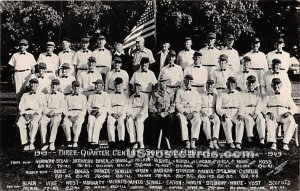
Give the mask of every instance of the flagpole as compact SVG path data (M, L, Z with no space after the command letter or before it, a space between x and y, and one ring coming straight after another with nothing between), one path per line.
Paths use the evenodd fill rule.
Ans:
M155 37L155 46L157 46L157 32L156 34L157 30L156 15L156 0L153 0L153 4L154 16L155 30L154 39Z

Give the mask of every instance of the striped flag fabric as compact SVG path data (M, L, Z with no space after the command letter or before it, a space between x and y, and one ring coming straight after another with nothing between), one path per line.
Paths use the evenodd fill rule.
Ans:
M135 43L137 37L141 36L145 38L146 38L155 34L155 30L156 30L155 26L154 9L153 2L152 0L147 2L147 7L145 11L140 18L137 23L132 29L130 33L124 40L123 47L124 49L130 47L132 47Z

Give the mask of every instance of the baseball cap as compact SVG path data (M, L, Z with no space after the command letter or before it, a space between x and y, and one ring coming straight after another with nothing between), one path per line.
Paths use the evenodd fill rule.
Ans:
M185 76L184 79L191 80L193 80L193 76L188 74L188 75Z
M195 51L193 55L193 57L202 56L202 53L199 51Z
M281 60L277 58L276 58L272 60L272 63L275 64L280 64L281 62Z
M208 34L208 38L216 39L216 34L212 32L209 32Z
M279 38L279 40L278 38L276 42L279 43L284 43L284 39L283 38Z
M88 58L89 61L96 62L96 61L95 57L91 56Z
M141 62L140 60L140 64L150 63L148 62L150 62L148 57L142 57Z
M98 84L104 84L104 82L100 79L98 79L95 81L91 83Z
M122 63L122 59L121 58L117 56L118 57L116 57L113 59L114 63Z
M55 46L55 43L53 41L49 41L45 44L48 46Z
M39 69L40 68L46 69L47 67L47 65L45 63L41 62L38 64Z
M222 54L219 56L219 60L223 60L227 61L228 60L228 56L224 54Z
M206 83L209 84L214 84L214 80L209 79L209 81L208 79Z
M58 84L59 86L60 82L58 79L54 79L50 82L53 84Z
M70 69L70 65L68 63L64 63L61 67L62 68Z
M260 42L260 39L258 38L254 38L252 43L254 43L255 44Z
M66 37L65 37L61 40L64 41L71 42L70 38Z
M21 39L19 43L20 44L28 45L28 41L25 39Z
M80 86L80 82L76 80L72 82L72 86L78 86L76 87Z
M123 83L123 79L119 77L115 78L114 82L118 85L122 83Z
M247 77L247 81L251 82L252 83L256 82L256 77L252 75L251 75Z
M82 37L81 41L85 43L88 43L89 42L89 38L87 37Z
M170 57L172 54L172 56L176 56L176 52L174 50L170 50L169 53Z
M231 76L227 79L227 82L231 82L236 83L236 78Z
M248 56L244 56L243 59L245 61L251 61L251 58Z
M29 80L29 83L39 83L39 82L37 78L33 78Z
M281 82L280 78L273 78L272 80L272 84L277 84L281 83Z
M99 35L98 39L105 39L107 38L103 35Z

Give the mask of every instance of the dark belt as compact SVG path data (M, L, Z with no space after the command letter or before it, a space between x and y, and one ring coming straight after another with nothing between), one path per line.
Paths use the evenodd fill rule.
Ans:
M26 69L22 70L15 70L15 72L24 72L29 70L31 69Z
M220 89L225 90L227 88L222 87L218 87L215 89Z
M169 88L179 88L181 86L179 85L168 85Z
M82 109L69 109L69 111L82 111Z
M92 109L100 109L97 107L92 107Z
M213 67L217 65L215 65L204 65L202 66Z
M153 92L140 91L143 93L147 93L148 94Z
M135 106L137 107L133 107L136 108L142 108L144 106Z
M81 68L77 68L77 70L86 70L87 71L89 69Z
M236 107L222 107L222 109L239 109Z
M45 73L53 73L53 71L45 71Z
M112 105L112 107L122 106L124 105L115 104L117 105Z
M264 68L250 68L248 69L255 70L264 70Z
M201 107L204 108L215 108L213 107Z
M267 106L268 108L277 107L281 107L285 108L290 109L289 107L278 105L270 105L272 106Z
M256 107L256 105L248 105L245 107Z
M204 87L204 85L190 85L193 87Z
M103 68L108 66L101 65L100 66L96 66L96 68Z
M35 109L28 108L24 110L27 111L33 110Z

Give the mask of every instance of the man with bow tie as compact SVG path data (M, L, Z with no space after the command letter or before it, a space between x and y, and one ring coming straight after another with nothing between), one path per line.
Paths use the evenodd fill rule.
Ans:
M212 32L209 32L207 36L207 44L204 48L200 49L200 51L202 55L202 65L206 67L208 72L208 77L210 80L210 76L212 71L217 69L218 67L218 63L219 57L221 54L221 52L215 47L216 39L216 34Z
M51 82L51 91L44 97L46 97L46 101L45 106L43 111L43 115L39 123L40 130L41 136L42 149L40 150L48 150L48 146L51 151L55 150L55 142L58 128L62 119L62 113L64 109L65 104L64 99L65 97L63 93L59 92L59 88L60 82L58 79L53 79ZM48 141L47 138L47 134L48 126L50 123L50 135Z
M179 65L175 64L176 57L176 53L174 50L170 50L168 55L167 56L166 60L166 64L161 70L158 79L159 80L161 79L162 75L167 75L169 79L169 83L170 82L168 86L170 88L175 92L179 89L183 80L183 74L182 67Z
M126 124L130 139L130 143L135 143L132 148L138 148L138 145L141 149L145 148L143 139L144 133L144 122L148 116L148 96L145 94L143 94L139 91L141 91L141 86L140 82L136 81L134 84L134 94L129 97L128 103L127 118L127 122Z
M217 98L216 105L216 109L217 113L221 116L221 121L225 134L226 140L230 147L230 148L234 148L241 149L241 145L244 131L244 119L243 115L242 104L243 102L241 97L241 93L236 90L236 79L233 77L229 77L226 83L227 89L225 92L221 92ZM233 122L235 125L235 144L233 143L232 132Z
M100 135L100 132L107 117L107 114L110 109L111 105L110 104L111 100L110 99L110 95L106 92L103 91L104 84L102 80L103 79L96 79L98 80L94 81L96 93L89 96L87 104L88 118L87 130L88 132L88 145L91 149L95 149L98 148Z
M292 88L291 83L285 70L280 70L281 66L281 60L280 60L276 58L272 60L272 66L271 70L268 70L263 76L261 83L262 88L262 93L265 94L269 92L269 93L274 91L273 90L271 84L273 78L280 78L281 81L283 86L282 85L281 91L284 92L285 95L290 96L292 91Z
M297 111L297 107L291 96L284 94L281 88L283 84L280 78L273 78L271 86L272 86L273 92L269 92L264 98L264 103L265 109L263 112L265 116L266 120L267 134L267 141L272 144L270 149L277 150L276 137L276 131L279 123L283 125L284 134L283 141L283 150L289 150L289 143L295 131L297 125L293 116Z
M178 112L178 114L177 115L180 121L181 127L181 131L182 139L185 143L185 147L188 149L192 148L192 149L196 148L196 142L198 139L200 131L201 120L199 114L199 112L201 108L201 101L199 93L194 89L191 88L192 81L194 77L190 75L186 75L184 78L184 87L178 90L176 96L175 101L175 105ZM189 138L188 127L187 128L188 123L188 119L191 123L191 138Z
M271 69L272 65L272 60L276 58L280 60L281 60L281 66L280 70L283 70L286 74L288 70L290 65L291 65L291 61L290 54L282 49L285 47L284 40L283 38L278 38L280 39L277 39L274 45L275 49L267 54L267 58L269 66L269 69Z
M54 79L57 75L58 77L59 61L59 57L54 53L53 52L55 47L55 43L52 41L48 41L46 44L46 51L45 53L41 53L38 58L37 63L41 63L42 62L46 64L47 68L47 70L45 71L48 75L50 80Z
M69 63L70 65L70 69L68 73L69 74L75 77L75 67L73 63L73 59L76 52L70 48L71 44L71 40L68 38L63 38L62 43L62 48L63 50L58 54L59 58L59 64L60 68L64 63Z
M123 79L123 83L124 87L122 89L125 95L129 96L129 76L127 72L127 71L121 69L122 65L123 65L122 60L120 57L115 57L113 61L114 67L114 69L108 72L106 79L105 88L106 91L110 94L114 92L115 92L115 88L114 81L117 77L119 77Z
M65 94L66 95L71 94L72 90L71 84L74 80L75 82L75 78L74 76L69 74L70 66L68 63L64 63L61 67L61 74L58 78L60 81L60 86L61 92Z
M19 46L20 52L14 53L9 62L8 63L12 68L13 66L13 72L15 87L17 101L19 101L23 93L24 87L26 80L28 80L31 74L34 73L34 67L36 63L34 56L30 53L26 51L28 48L28 42L26 39L22 39L21 41L20 39Z
M102 35L101 34L98 38L97 43L98 47L93 51L92 56L95 57L96 61L96 69L102 76L104 80L105 81L107 73L110 71L112 62L112 56L111 51L106 48L105 49L106 41L106 37Z
M252 70L257 73L258 79L258 81L261 81L263 75L268 69L268 64L266 56L263 52L259 51L260 46L260 42L259 38L254 38L251 44L252 50L244 55L250 57L251 61L250 70Z
M256 89L260 91L260 82L259 84L257 73L252 70L249 69L249 68L251 65L251 58L248 56L244 56L242 60L242 70L235 73L235 76L237 80L237 88L242 91L247 91L247 78L250 76L254 76L256 79L255 84L254 84Z
M36 135L38 130L38 124L42 114L45 104L45 94L42 93L38 91L36 91L39 84L39 83L38 79L34 78L29 81L30 92L24 93L21 99L19 104L19 108L20 116L17 122L17 125L19 129L21 142L24 151L30 150L34 150L35 148L34 144ZM28 135L28 131L29 129L29 133Z
M45 94L49 92L50 91L50 87L51 81L49 78L49 77L45 72L47 69L47 65L44 63L42 62L38 64L38 73L32 74L29 79L27 84L26 89L30 89L28 88L30 79L37 78L39 82L39 86L37 87L37 91L39 91Z
M220 121L219 117L216 113L216 103L217 95L214 91L214 81L212 80L207 80L206 85L206 92L200 95L201 100L201 104L200 117L203 122L203 130L206 136L208 142L209 148L214 149L219 149L218 143L220 127ZM211 129L211 124L213 124L212 128Z
M80 82L78 81L73 81L72 84L72 92L71 94L66 96L65 99L65 105L63 113L65 117L64 116L63 124L62 124L67 141L67 146L77 148L78 146L78 141L87 110L87 100L86 96L80 93L79 94L80 86ZM72 138L71 129L73 133L73 140Z
M201 62L202 58L202 54L200 51L196 51L193 56L194 63L191 65L185 68L184 72L184 76L188 75L192 75L193 77L193 82L192 87L198 91L199 93L203 93L205 88L204 87L207 80L208 74L206 67L202 66Z
M126 117L127 107L127 100L126 95L122 92L123 86L123 79L119 77L118 77L114 79L115 88L115 92L112 94L110 94L110 108L111 108L108 112L108 118L107 122L108 128L108 136L110 144L111 147L114 148L116 140L115 139L115 133L116 127L115 125L117 121L118 140L120 141L121 145L124 144L125 134L125 126L124 121Z
M92 56L92 51L88 49L89 45L89 37L82 37L81 42L81 46L82 48L75 53L73 60L73 62L72 62L75 67L76 73L76 79L78 80L81 73L86 73L88 70L87 60Z
M192 64L193 64L193 55L195 51L193 50L191 46L192 46L192 39L190 37L186 37L185 40L185 49L179 52L177 58L177 64L182 67L182 71L183 70L188 66Z
M175 132L174 125L175 102L175 93L172 89L168 88L170 83L170 79L168 75L164 74L163 73L160 77L158 88L151 96L149 103L150 120L151 124L152 132L152 143L157 145L158 141L158 137L159 133L157 132L161 131L161 138L162 142L166 142L167 146L169 147L170 145L171 135L171 131Z
M128 54L124 52L123 47L123 45L121 41L116 41L114 44L114 50L112 56L112 60L113 60L117 57L121 58L122 63L122 67L121 69L125 70L129 75L133 75L129 72L131 72L131 60L129 60L129 58Z
M219 68L213 71L211 75L211 79L213 79L215 83L215 87L219 94L220 93L226 91L226 84L227 80L230 76L234 76L234 71L233 71L229 68L228 67L228 56L224 54L221 54L219 58Z
M148 57L143 57L141 60L141 64L140 62L141 67L139 70L134 73L130 81L131 86L133 86L136 81L139 81L141 84L141 92L144 93L148 94L149 97L157 83L157 80L155 76L154 72L148 69L149 65L149 61L150 62Z
M226 46L221 50L221 53L227 55L228 57L228 64L230 69L236 73L240 71L241 69L240 58L237 50L233 48L234 40L234 36L232 34L228 34L226 37L225 42Z
M92 56L88 58L88 63L87 61L88 67L88 71L86 72L81 73L78 79L79 83L80 82L83 93L87 96L91 94L95 90L93 82L100 78L101 80L102 78L102 77L95 69L96 59Z
M265 120L261 112L262 112L263 108L262 103L262 96L260 92L255 90L257 78L255 76L251 75L249 76L248 76L246 80L247 90L243 91L242 94L243 99L244 103L244 112L243 117L244 115L245 121L246 132L248 139L248 143L252 144L253 140L253 129L256 124L257 132L258 130L259 141L261 145L264 145L265 141Z

